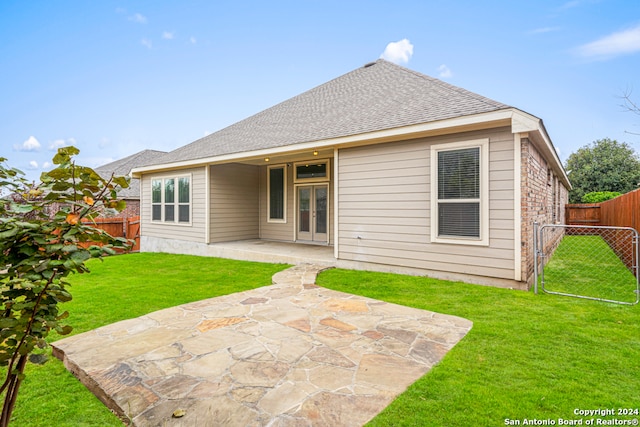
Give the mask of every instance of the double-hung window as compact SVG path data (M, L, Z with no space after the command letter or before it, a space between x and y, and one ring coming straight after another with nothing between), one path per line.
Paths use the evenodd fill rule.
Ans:
M458 143L435 145L431 147L431 242L483 245L488 245L488 139L483 139Z
M268 222L286 222L286 165L280 166L271 166L267 168L268 208Z
M176 176L174 177L155 178L151 180L152 221L169 223L188 224L191 222L191 195L190 176Z

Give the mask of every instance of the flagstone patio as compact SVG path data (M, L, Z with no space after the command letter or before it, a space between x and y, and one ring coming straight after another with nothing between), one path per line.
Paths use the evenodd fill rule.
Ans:
M326 266L302 264L276 274L271 285L248 291L196 302L155 312L61 340L53 344L55 354L91 391L124 420L131 420L137 426L358 426L371 419L443 357L473 326L468 320L325 289L314 284L317 273Z

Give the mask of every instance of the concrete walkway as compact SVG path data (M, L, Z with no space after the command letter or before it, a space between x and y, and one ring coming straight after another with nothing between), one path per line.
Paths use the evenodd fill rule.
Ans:
M314 285L316 274L326 266L299 265L274 275L273 285L162 310L64 339L53 344L55 354L86 386L123 419L131 420L138 426L357 426L366 423L443 357L472 327L471 321L325 289Z

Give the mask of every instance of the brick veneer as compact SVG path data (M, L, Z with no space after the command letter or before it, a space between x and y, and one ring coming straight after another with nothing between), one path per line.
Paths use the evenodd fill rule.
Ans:
M565 224L565 205L568 201L568 190L558 178L550 167L548 163L528 138L521 138L521 213L522 217L521 236L522 264L522 280L531 285L533 281L534 266L533 225L536 220L540 225L547 224ZM547 245L556 245L563 234L559 230L554 239L548 239Z

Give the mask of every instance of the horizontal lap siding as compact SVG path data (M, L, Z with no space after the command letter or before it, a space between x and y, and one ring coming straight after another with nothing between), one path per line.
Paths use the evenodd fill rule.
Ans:
M210 177L211 182L210 191L211 214L210 237L210 242L218 242L238 240L254 239L259 237L259 212L258 205L259 167L240 164L224 164L211 166Z
M268 208L267 199L268 195L267 186L267 166L262 166L259 173L260 187L260 238L263 239L281 241L294 241L294 200L293 177L293 167L286 167L286 197L285 216L286 222L268 222Z
M513 137L507 128L486 132L472 132L454 137L440 137L340 150L339 163L339 258L349 260L493 277L512 279L514 274L514 255L513 178L514 174ZM489 247L430 243L430 145L470 140L489 137L489 154Z
M205 242L206 219L205 198L206 191L205 172L205 168L195 168L163 173L144 175L141 181L141 235L143 236L203 243ZM152 179L157 178L188 175L191 174L191 194L192 198L191 207L192 220L190 225L180 225L168 223L151 222L151 183Z

